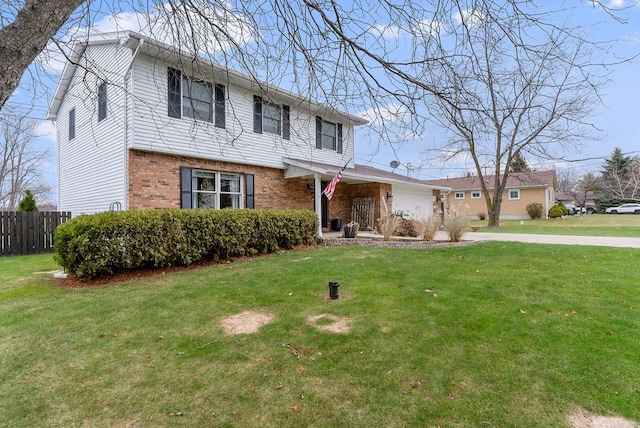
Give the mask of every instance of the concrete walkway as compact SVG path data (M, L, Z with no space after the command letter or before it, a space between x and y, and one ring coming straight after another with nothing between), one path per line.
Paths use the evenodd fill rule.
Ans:
M472 241L505 241L531 243L574 245L601 246L629 248L640 248L640 237L634 238L586 236L558 235L526 234L504 233L476 232L469 232L464 235L463 240ZM365 231L359 231L357 236L381 239L381 235ZM449 240L445 231L439 231L434 240L443 241ZM342 232L325 232L322 237L331 238L336 238L342 236ZM393 238L396 239L417 239L415 238Z
M476 232L470 232L464 235L464 240L483 241L510 241L530 243L560 244L569 245L580 245L601 246L631 248L640 248L640 238L587 236L557 235L526 234L504 233ZM445 232L437 232L444 234L442 237L447 240Z

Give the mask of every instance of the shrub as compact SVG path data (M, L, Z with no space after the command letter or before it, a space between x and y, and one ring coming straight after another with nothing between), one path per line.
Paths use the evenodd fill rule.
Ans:
M63 267L80 278L92 278L138 268L161 267L192 264L205 259L214 260L240 256L267 253L301 244L310 244L315 242L318 226L317 216L312 211L292 210L184 210L173 209L169 210L108 212L77 217L58 227L55 236L55 259Z
M394 234L400 236L404 236L417 237L421 235L421 226L419 221L414 219L403 219L398 222L398 226Z
M383 219L380 227L380 231L383 236L383 240L386 241L390 240L391 238L397 231L401 221L401 217L394 216L390 216Z
M454 242L459 242L469 228L470 222L468 216L464 212L458 211L453 207L450 207L445 213L443 224L444 228L448 235L450 240Z
M561 201L556 204L562 211L562 215L564 216L568 215L568 210L562 201Z
M442 223L441 217L438 213L434 213L428 217L424 218L420 221L421 227L421 231L420 235L424 240L429 241L433 240Z
M526 206L526 210L528 214L531 219L538 219L542 217L543 209L543 205L540 203L531 203Z
M549 217L551 218L555 218L562 217L564 214L562 208L557 205L553 205L549 210Z
M480 220L485 220L486 218L486 213L482 212L480 212L476 215L478 216Z

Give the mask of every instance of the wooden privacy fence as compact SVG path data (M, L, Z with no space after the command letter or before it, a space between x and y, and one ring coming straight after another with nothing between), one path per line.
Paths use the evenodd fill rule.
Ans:
M65 222L71 218L71 212L24 212L2 211L0 214L0 255L5 256L36 254L49 252L53 252L54 234L57 226Z
M372 230L374 226L374 213L375 207L374 202L374 198L358 197L359 198L354 198L352 208L352 221L357 222L360 230Z

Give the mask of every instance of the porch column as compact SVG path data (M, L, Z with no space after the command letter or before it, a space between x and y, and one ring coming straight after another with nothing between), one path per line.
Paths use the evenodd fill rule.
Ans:
M322 238L322 207L321 200L322 196L321 191L321 178L318 173L314 173L314 208L319 221L318 232L318 236Z

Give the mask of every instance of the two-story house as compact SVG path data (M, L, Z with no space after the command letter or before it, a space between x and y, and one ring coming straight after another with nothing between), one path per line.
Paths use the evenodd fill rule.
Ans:
M367 124L363 119L247 76L133 32L93 35L74 45L49 108L48 119L56 121L58 146L58 208L77 214L119 209L212 208L283 208L316 210L324 228L334 219L361 221L363 227L369 227L388 210L396 209L428 215L433 212L433 191L441 188L385 171L355 164L355 127ZM322 193L323 188L346 163L345 169L332 199L328 200Z

